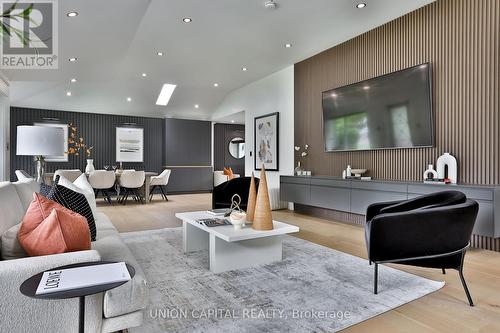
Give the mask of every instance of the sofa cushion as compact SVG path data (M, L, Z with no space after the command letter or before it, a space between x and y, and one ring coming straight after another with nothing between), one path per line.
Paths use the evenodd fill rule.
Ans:
M28 257L28 255L19 242L18 237L18 233L21 225L20 223L12 227L2 234L1 239L1 249L2 259L6 260L17 259L21 258Z
M110 220L105 214L101 212L97 212L95 219L97 231L97 235L99 235L99 232L106 230L112 230L116 232L118 232L115 227Z
M25 180L12 183L16 189L24 211L26 211L30 205L33 199L33 193L39 191L39 183L32 179Z
M86 219L82 216L45 197L38 193L33 193L33 200L24 217L18 235L19 241L24 250L31 256L49 255L53 254L77 251L90 250L90 235Z
M148 303L148 289L144 273L131 252L122 240L120 236L108 229L110 236L99 237L99 239L91 244L93 250L97 250L101 256L101 260L108 261L123 261L133 266L135 270L135 275L132 280L119 287L108 291L104 294L103 309L104 316L107 318L114 317L134 312L145 308Z
M95 220L92 211L84 194L74 191L62 185L57 184L53 186L53 187L47 198L53 200L67 208L81 215L86 218L89 228L92 242L96 240L96 229Z
M8 182L1 182L0 185L0 235L5 232L13 226L20 223L24 215L25 211L22 204L17 191L15 187L12 183Z

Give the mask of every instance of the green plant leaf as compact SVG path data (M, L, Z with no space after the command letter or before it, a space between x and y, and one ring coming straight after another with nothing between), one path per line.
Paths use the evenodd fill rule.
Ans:
M16 1L11 7L6 10L2 13L2 17L7 16L9 16L11 12L15 9L16 9L16 8L18 1Z
M27 18L29 19L31 13L33 9L34 4L30 4L29 7L24 10L20 15L22 17L26 19Z

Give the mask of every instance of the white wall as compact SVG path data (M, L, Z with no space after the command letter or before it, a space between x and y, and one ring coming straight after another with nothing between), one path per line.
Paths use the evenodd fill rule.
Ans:
M0 181L9 180L10 164L9 152L8 148L10 147L9 140L10 132L9 128L10 124L10 111L9 88L8 81L0 71Z
M245 172L248 177L254 169L254 118L258 116L274 112L279 112L280 123L279 134L279 172L266 172L270 188L279 188L279 175L293 175L294 167L294 67L293 65L232 92L225 98L214 114L212 119L216 120L241 111L245 111L245 141L246 145L245 164ZM259 172L257 170L254 175L259 176ZM252 150L252 156L248 153Z

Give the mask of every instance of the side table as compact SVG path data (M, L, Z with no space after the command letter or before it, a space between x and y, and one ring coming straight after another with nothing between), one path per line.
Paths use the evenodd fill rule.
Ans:
M26 296L37 299L64 299L79 298L79 333L84 333L85 319L85 297L107 291L122 285L129 281L112 283L88 287L68 290L45 294L35 294L44 272L41 272L31 277L23 282L20 287L20 292ZM50 269L50 271L90 266L115 263L116 262L102 261L97 261L95 262L86 262L62 266ZM135 270L130 264L125 264L132 279L135 274Z

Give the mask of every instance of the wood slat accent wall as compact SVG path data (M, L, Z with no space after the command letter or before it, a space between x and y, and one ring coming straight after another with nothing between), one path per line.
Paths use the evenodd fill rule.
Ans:
M95 168L102 169L104 165L111 165L116 164L116 152L115 148L116 132L115 128L126 123L135 123L144 129L144 163L123 163L124 167L129 168L144 169L148 171L161 172L164 164L164 119L116 115L64 111L56 110L47 110L15 107L11 107L10 120L10 137L11 147L10 151L11 171L10 177L12 181L17 179L14 173L16 169L22 169L34 175L35 169L32 156L16 156L16 145L17 125L32 125L36 122L44 122L43 118L58 118L57 123L74 123L78 129L78 134L86 140L87 144L94 147L92 156ZM86 166L86 157L70 155L68 162L47 162L47 172L53 172L58 169L79 169L83 171Z
M441 153L449 152L457 157L459 164L459 182L475 184L499 184L500 180L499 95L500 0L439 0L431 4L303 61L295 65L295 145L302 145L306 143L310 145L310 154L305 163L305 168L312 170L315 174L340 176L343 169L349 164L353 167L370 169L370 176L380 179L403 180L420 180L428 163L434 164ZM323 149L321 92L399 70L429 61L433 67L433 100L435 120L435 148L402 149L369 151L325 153Z

